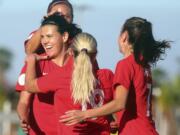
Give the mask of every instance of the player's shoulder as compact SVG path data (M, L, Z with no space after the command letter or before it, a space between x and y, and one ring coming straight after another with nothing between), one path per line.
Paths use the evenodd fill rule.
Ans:
M97 74L98 78L102 80L102 79L105 80L111 80L114 76L114 74L110 69L104 68L102 69L97 70Z
M119 68L120 68L123 69L121 68L125 69L129 67L133 67L132 66L135 62L134 56L132 53L131 55L118 61L116 65L116 69Z
M112 71L109 69L99 69L97 72L97 77L101 85L105 88L107 88L112 87L114 75Z
M100 75L113 75L113 74L112 70L111 70L107 68L103 68L98 70L97 69L97 74Z

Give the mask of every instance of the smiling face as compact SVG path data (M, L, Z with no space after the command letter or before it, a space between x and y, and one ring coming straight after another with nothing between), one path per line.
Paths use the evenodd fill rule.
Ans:
M46 53L49 57L49 58L53 59L59 56L64 49L65 49L65 45L64 34L60 34L57 29L57 26L53 25L48 25L50 24L46 25L45 25L41 27L41 43Z

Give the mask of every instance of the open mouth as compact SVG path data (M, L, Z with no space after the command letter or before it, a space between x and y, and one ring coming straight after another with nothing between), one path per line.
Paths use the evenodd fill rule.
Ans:
M47 45L43 47L46 49L44 50L48 51L54 47L51 45Z

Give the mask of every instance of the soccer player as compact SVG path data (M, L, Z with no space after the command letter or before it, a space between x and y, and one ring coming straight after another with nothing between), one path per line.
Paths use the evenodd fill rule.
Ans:
M20 96L19 101L17 106L17 110L20 120L22 129L23 129L25 133L34 134L40 135L47 131L50 134L55 135L57 134L57 130L56 125L54 122L55 115L54 114L53 108L54 102L53 103L54 98L54 94L55 93L51 92L44 94L39 94L34 96L34 95L24 91L25 77L25 73L26 69L24 68L23 68L17 82L16 89L19 93L20 91ZM54 0L49 4L48 11L48 16L54 13L58 13L64 17L69 24L73 19L73 14L72 5L66 0ZM29 39L25 42L25 46L26 50L30 50L26 53L32 53L34 52L39 53L43 53L44 51L41 47L40 41L35 43L34 40L39 41L41 37L39 36L40 29L32 35L31 34L30 39ZM38 113L36 116L35 112L39 109L40 111L47 110L40 115ZM36 46L37 48L33 50L32 49L28 49L29 46ZM40 122L42 118L42 120L47 119L49 119L49 123L45 122ZM39 128L42 126L44 128ZM31 42L31 44L27 43ZM48 71L49 72L52 70Z

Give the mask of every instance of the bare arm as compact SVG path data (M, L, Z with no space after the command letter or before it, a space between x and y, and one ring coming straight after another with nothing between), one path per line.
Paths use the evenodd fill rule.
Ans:
M88 118L103 116L114 113L115 112L119 111L125 108L126 102L128 95L128 90L124 87L119 85L119 86L116 87L115 98L110 102L106 104L101 107L94 109L90 109L86 111L73 110L71 111L66 112L66 114L65 115L60 117L60 122L63 122L67 124L68 125L72 125L77 123Z
M26 54L28 54L35 53L38 48L39 48L41 44L40 43L40 38L41 38L40 34L40 30L39 28L27 42L25 46L25 50Z
M17 112L20 120L20 124L22 128L25 133L28 133L29 127L28 119L29 117L29 109L31 94L25 91L21 91L23 92L20 92L20 95L17 107Z
M31 54L26 57L27 66L25 80L25 90L30 92L35 93L40 92L40 91L37 84L36 68L36 62L39 60L45 59L49 58L46 56L40 56L36 54Z
M87 110L85 117L85 118L89 118L102 116L114 113L115 112L119 111L125 108L127 96L128 94L128 90L122 86L117 86L115 96L115 98L110 102L101 107L100 108Z

